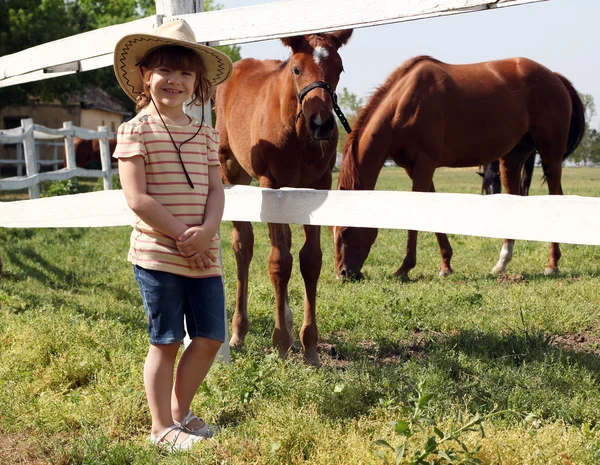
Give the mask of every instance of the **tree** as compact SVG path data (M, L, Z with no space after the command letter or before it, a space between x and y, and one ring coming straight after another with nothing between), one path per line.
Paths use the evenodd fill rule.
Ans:
M130 21L155 14L155 0L0 0L0 56L14 53L34 46L80 33ZM46 101L58 100L65 102L70 94L88 85L98 86L120 100L130 111L134 111L134 104L122 91L115 78L112 66L87 72L29 83L0 89L0 105L7 106L27 102L31 96ZM218 48L235 61L240 59L240 46L225 46ZM223 8L211 0L205 0L205 11Z
M358 98L356 94L351 93L345 86L338 96L338 103L350 125L351 128L358 112L362 108L363 102L363 98ZM336 119L339 135L337 149L338 152L342 152L343 146L346 140L347 135L346 131L339 121Z
M219 50L229 56L232 61L235 62L241 59L241 53L240 55L241 47L237 45L233 45L229 46L221 46L215 47ZM215 2L214 0L204 0L204 11L210 11L221 10L223 7L223 5Z
M591 163L598 164L600 163L600 132L595 129L591 129L588 136L589 148L589 160Z

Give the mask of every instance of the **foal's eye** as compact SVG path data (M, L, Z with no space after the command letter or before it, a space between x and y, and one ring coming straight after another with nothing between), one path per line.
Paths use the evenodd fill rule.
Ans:
M294 66L292 69L293 73L296 75L300 75L301 73L300 69L298 67Z

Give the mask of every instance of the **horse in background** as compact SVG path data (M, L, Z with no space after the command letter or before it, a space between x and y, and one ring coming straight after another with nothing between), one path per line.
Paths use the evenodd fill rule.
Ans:
M353 30L283 38L282 43L291 48L291 55L287 61L244 59L235 63L231 78L216 90L216 128L220 134L219 153L222 177L226 184L250 184L252 178L258 179L261 187L277 189L281 187L331 189L338 136L333 111L340 115L334 92L343 68L338 49L349 40ZM275 294L275 326L272 339L282 358L293 347L292 316L288 303L288 284L292 270L291 233L289 225L268 223L271 246L268 267ZM317 351L316 294L322 263L322 252L320 242L320 227L304 225L305 242L299 253L301 272L305 285L304 320L300 333L305 359L316 366L320 363ZM232 245L237 263L237 284L236 309L233 317L230 344L234 349L243 345L249 328L247 307L249 268L253 253L254 233L250 222L233 221Z
M412 191L434 192L433 175L437 167L466 167L486 164L499 159L501 179L507 193L521 195L520 175L526 160L538 150L550 195L562 195L561 174L563 160L573 152L580 143L585 127L584 107L575 89L566 78L529 59L515 58L464 65L447 64L427 56L419 56L409 60L394 71L374 93L355 121L353 131L346 140L337 188L344 190L373 189L384 162L388 157L404 168L413 182ZM378 233L375 228L334 227L336 277L362 277L361 268ZM406 278L416 263L417 231L409 231L406 255L395 275ZM440 275L451 274L452 249L445 233L436 233L442 259ZM503 273L512 256L514 241L506 238L500 259L492 272ZM545 274L557 274L560 251L558 243L552 243Z
M482 186L481 193L488 195L496 194L501 192L500 165L499 159L494 161L483 166L481 171L476 173L482 177ZM523 167L521 178L521 195L528 196L529 191L532 180L534 167L535 166L536 152L526 160L526 161Z
M100 144L99 139L90 139L90 140L74 137L73 139L75 151L76 167L91 169L101 169L101 165ZM108 138L110 153L112 155L116 147L116 139ZM63 154L63 162L65 167L67 166L66 155L66 150Z

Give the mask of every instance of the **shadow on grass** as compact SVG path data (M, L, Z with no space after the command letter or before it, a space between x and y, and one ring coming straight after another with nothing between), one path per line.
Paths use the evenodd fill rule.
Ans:
M66 290L73 288L76 278L76 274L62 269L49 262L38 253L30 246L26 246L19 249L18 255L14 250L9 250L4 252L13 269L6 277L15 282L24 281L29 278L34 279L45 286L53 289ZM21 256L25 257L30 261L36 264L34 265L22 259ZM18 269L20 273L16 272Z

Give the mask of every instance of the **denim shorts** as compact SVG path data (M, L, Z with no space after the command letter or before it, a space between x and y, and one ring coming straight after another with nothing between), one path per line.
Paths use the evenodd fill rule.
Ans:
M161 271L145 269L134 264L134 273L139 286L144 307L148 322L148 330L150 337L150 343L154 345L167 344L183 341L185 335L184 317L189 338L202 337L217 340L223 342L225 338L224 299L224 291L221 277L192 278Z

